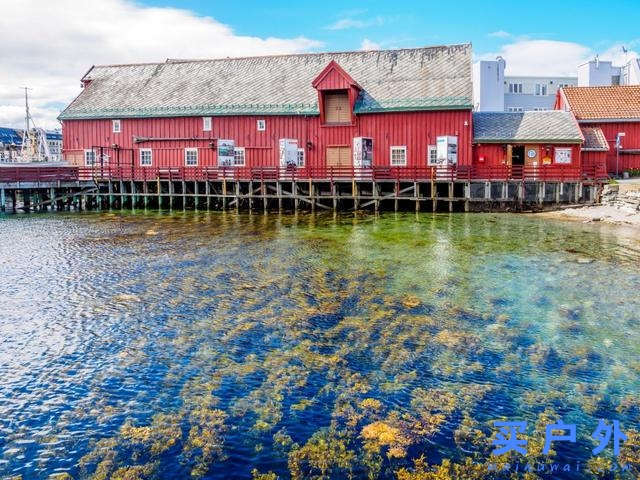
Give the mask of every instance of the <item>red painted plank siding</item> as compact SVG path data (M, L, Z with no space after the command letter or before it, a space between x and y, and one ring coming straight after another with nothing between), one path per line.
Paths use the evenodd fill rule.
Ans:
M610 173L614 173L616 169L616 159L615 140L618 132L623 132L626 134L622 142L623 149L627 149L640 150L640 121L620 122L589 122L578 119L578 123L582 126L600 127L602 130L609 144L610 148L609 152L597 154L596 152L588 152L587 161L591 162L595 161L603 155L606 159L607 171ZM640 154L621 153L618 167L620 172L632 168L640 168ZM558 92L555 105L555 109L568 109L569 105L565 102L563 96Z
M505 165L507 156L506 145L498 144L474 144L473 159L474 165L492 167ZM555 157L554 148L572 148L572 162L570 166L581 167L581 150L579 145L559 145L537 144L526 144L538 146L541 158L548 154L553 160ZM484 157L484 161L481 161L481 157Z
M622 149L625 150L631 149L640 150L640 121L636 122L618 122L580 123L583 125L596 126L601 128L610 147L610 151L606 153L606 159L607 169L610 174L616 171L616 154L615 143L616 137L619 132L624 132L625 136L622 140ZM621 153L618 167L620 172L632 168L640 168L640 154L631 154Z
M407 166L426 166L428 145L435 145L437 135L458 135L458 164L471 165L471 112L467 110L450 111L398 112L357 115L353 126L322 126L319 116L237 116L213 117L212 132L203 132L203 119L199 117L121 119L121 133L112 133L112 120L65 120L63 127L63 148L66 153L96 146L111 146L116 143L122 148L153 148L153 166L184 166L183 148L199 147L199 166L217 165L216 152L209 147L214 139L234 139L237 147L245 147L246 166L278 166L278 142L280 138L296 138L300 148L305 148L307 166L324 166L326 147L340 145L351 147L353 138L358 136L371 137L374 141L374 166L389 166L390 146L407 146ZM136 144L132 141L134 137L172 138L187 138L198 137L204 140L187 140L159 141ZM258 131L256 122L259 118L266 120L266 131ZM139 162L138 151L135 162Z

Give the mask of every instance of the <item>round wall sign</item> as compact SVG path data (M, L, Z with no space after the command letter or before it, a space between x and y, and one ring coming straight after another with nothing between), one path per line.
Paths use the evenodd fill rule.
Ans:
M528 157L531 158L535 158L537 155L537 153L535 149L529 149L527 153Z

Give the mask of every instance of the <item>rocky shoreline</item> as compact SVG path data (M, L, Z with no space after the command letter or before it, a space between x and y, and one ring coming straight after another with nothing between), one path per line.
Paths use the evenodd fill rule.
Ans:
M589 223L600 222L612 224L629 226L640 229L640 183L624 184L616 184L606 185L603 190L601 196L601 203L597 205L592 205L575 208L565 208L561 210L541 213L544 217L569 220L580 221L584 223Z

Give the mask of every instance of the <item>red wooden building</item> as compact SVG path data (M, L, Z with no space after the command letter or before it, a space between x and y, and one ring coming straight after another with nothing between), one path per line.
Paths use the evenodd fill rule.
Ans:
M471 44L382 51L306 54L193 61L173 60L150 64L93 66L82 80L84 87L79 96L62 112L64 157L72 164L90 165L97 161L97 147L105 147L110 153L104 162L132 162L135 169L154 169L175 166L201 168L211 166L248 167L283 166L283 158L290 165L292 148L297 167L356 166L425 167L431 162L470 165L472 160L472 113ZM439 138L447 142L447 157L438 156L436 145ZM120 155L125 149L132 155Z
M584 138L576 121L571 112L551 111L506 112L476 112L473 116L474 133L473 164L477 177L492 178L501 178L500 172L513 172L512 177L543 178L547 175L571 177L579 177L583 172L581 157L581 148Z
M640 86L605 86L601 87L565 87L559 90L556 100L556 109L571 111L583 129L586 142L583 148L583 161L585 165L605 164L609 173L623 172L624 170L640 168Z

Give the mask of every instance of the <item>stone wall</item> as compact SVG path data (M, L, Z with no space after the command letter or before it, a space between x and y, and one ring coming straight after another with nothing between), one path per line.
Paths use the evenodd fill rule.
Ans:
M622 184L617 184L615 185L605 185L602 192L601 199L601 203L604 205L613 206L629 212L640 212L640 184L634 184L630 185Z

